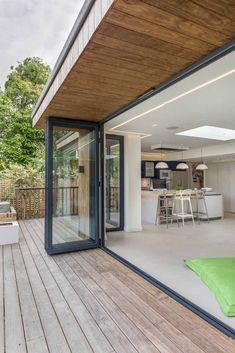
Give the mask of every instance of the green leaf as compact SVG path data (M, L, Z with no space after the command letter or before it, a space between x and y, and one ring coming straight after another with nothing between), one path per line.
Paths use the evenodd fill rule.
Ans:
M8 168L13 164L18 164L24 166L35 163L36 159L40 159L44 150L44 130L32 129L32 121L31 117L33 108L36 103L47 80L51 71L49 66L43 63L40 58L35 57L33 58L27 58L22 62L18 63L17 67L11 67L11 71L5 84L5 90L0 93L0 170Z

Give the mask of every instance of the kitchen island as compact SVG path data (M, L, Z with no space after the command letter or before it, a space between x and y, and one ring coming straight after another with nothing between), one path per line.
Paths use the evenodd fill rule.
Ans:
M155 224L156 220L157 211L158 205L158 200L159 196L164 195L173 195L175 191L169 190L166 194L161 190L147 191L149 190L142 190L141 195L142 219L142 224L148 223L151 224ZM224 217L223 198L222 194L215 192L205 192L205 200L208 212L208 219L219 219ZM205 214L205 208L203 200L199 200L198 204L199 212L201 215L200 219L207 219L207 216ZM192 206L195 213L197 208L195 200L192 200ZM193 194L194 190L192 193Z

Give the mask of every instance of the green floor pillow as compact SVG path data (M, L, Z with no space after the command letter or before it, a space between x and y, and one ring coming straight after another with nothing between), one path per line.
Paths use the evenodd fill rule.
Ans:
M235 316L235 257L231 258L211 258L197 259L185 260L185 264L195 272L209 288L213 292L221 307L223 311L226 316Z

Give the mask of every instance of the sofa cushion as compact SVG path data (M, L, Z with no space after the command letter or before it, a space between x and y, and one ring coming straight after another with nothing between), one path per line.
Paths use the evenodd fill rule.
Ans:
M11 208L10 207L10 202L0 202L0 213L3 213L10 212Z
M195 272L209 288L213 292L223 311L226 316L235 316L235 257L230 257L226 258L209 258L197 259L185 260L185 264Z

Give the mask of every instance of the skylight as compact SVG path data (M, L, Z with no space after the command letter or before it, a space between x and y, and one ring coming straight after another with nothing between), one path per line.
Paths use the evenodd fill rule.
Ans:
M235 139L235 130L223 128L212 126L203 126L196 128L177 133L175 134L177 135L195 137L209 139L224 141Z

